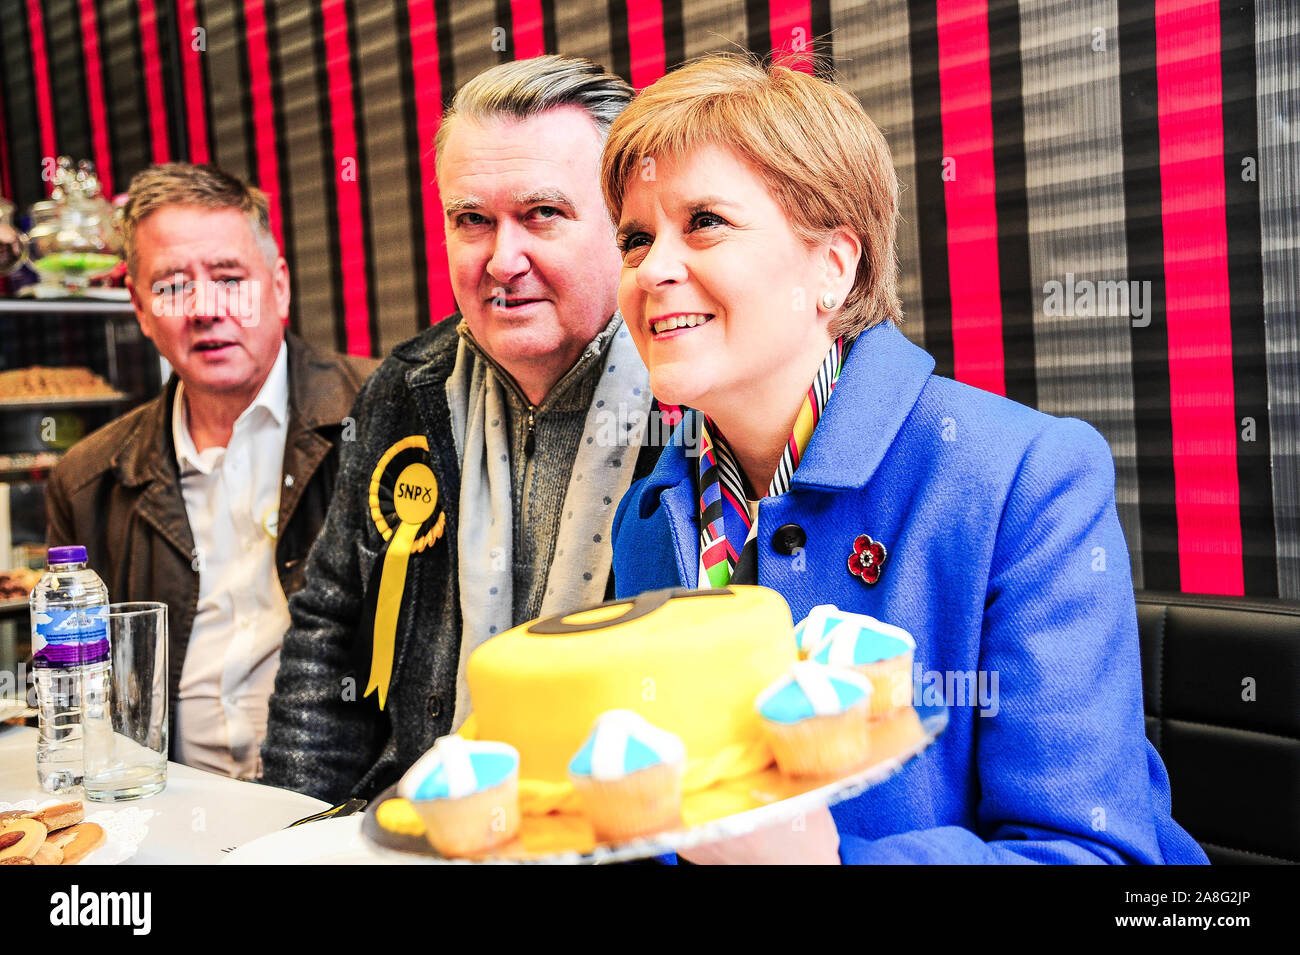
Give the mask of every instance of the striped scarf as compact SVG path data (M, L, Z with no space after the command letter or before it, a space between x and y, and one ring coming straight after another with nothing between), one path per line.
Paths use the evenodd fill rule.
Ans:
M700 566L697 586L701 588L723 587L730 583L757 584L757 504L750 510L744 476L727 444L711 420L704 416L697 476L700 537ZM842 337L836 339L822 363L802 404L767 492L768 497L786 492L841 372L848 348ZM743 542L738 553L735 541Z

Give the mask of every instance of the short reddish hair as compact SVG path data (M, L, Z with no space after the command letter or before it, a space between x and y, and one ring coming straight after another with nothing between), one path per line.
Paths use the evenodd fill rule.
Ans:
M763 66L748 56L713 53L669 73L642 91L612 124L602 158L601 185L610 214L618 223L629 178L638 172L646 157L679 157L707 144L730 149L758 173L800 237L808 243L819 241L839 227L850 229L861 239L863 249L853 287L830 328L831 335L855 335L883 320L901 321L896 243L899 184L885 137L852 95L835 84L778 64Z

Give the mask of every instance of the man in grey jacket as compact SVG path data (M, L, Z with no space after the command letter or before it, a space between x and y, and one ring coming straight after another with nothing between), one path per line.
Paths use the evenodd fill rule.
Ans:
M655 455L638 455L641 436L636 427L652 409L647 375L615 306L621 263L598 183L598 161L608 126L633 96L628 84L586 60L548 56L496 66L462 87L445 117L436 142L438 182L445 210L449 265L459 313L396 348L363 390L354 409L359 439L345 450L337 492L307 566L307 585L290 604L293 625L284 642L263 754L264 781L336 801L351 795L369 796L396 780L439 736L455 731L469 713L464 661L476 646L517 623L604 600L610 577L609 531L616 505L638 470L647 470Z

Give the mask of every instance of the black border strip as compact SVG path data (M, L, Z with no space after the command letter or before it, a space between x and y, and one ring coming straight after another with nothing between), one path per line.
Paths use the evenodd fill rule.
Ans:
M771 18L770 4L767 0L745 0L746 28L746 45L749 50L761 57L767 58L772 53Z
M118 193L125 192L134 173L152 164L152 139L145 86L145 74L140 36L139 7L134 3L118 2L114 0L95 0L96 16L99 27L101 82L104 92L114 189ZM107 8L110 3L127 8L123 12L129 24L129 60L133 73L130 79L131 95L118 97L114 82L116 59L122 54L116 46L110 47L105 41L108 35L104 25L116 20ZM124 130L136 127L136 135L127 135Z
M60 154L71 156L74 162L83 159L95 161L89 118L89 106L86 93L84 53L79 8L75 0L41 0L52 105ZM64 42L56 42L58 34L52 36L51 23L69 31Z
M504 28L507 39L506 49L498 54L498 62L509 62L516 58L516 46L513 23L513 13L510 0L494 0L495 14L495 21L494 26Z
M1125 231L1128 254L1128 281L1151 281L1150 325L1131 328L1131 343L1140 522L1142 546L1143 587L1152 590L1181 590L1180 562L1173 462L1164 259L1156 52L1155 0L1131 0L1118 10Z
M4 75L5 115L12 181L12 194L5 196L15 204L15 218L20 219L26 215L31 204L46 198L41 178L41 145L31 49L30 29L25 13L25 5L17 0L7 0L0 16L0 38L3 42L5 61Z
M1237 435L1237 461L1243 556L1244 593L1248 596L1277 597L1279 584L1272 476L1262 258L1262 236L1259 205L1257 118L1257 84L1255 54L1255 5L1253 0L1232 0L1220 6L1224 139L1225 195L1233 370ZM1254 441L1243 441L1243 418L1254 419ZM1255 180L1243 180L1243 158L1254 159Z
M457 90L454 52L454 39L452 31L452 0L434 0L434 4L439 62L440 90L444 112L451 103Z
M456 75L454 51L454 37L452 27L452 0L434 0L439 61L440 87L444 112L453 100L456 90ZM459 313L448 269L448 293L452 296L451 307L452 311L446 315L430 315L430 325ZM440 209L438 219L442 219ZM447 253L444 249L443 253L444 259Z
M990 0L988 7L989 62L996 206L1005 390L1008 398L1032 407L1037 407L1036 360L1034 336L1034 292L1030 266L1021 50L1022 39L1018 0Z
M130 13L127 17L129 25L129 34L132 51L132 63L135 70L135 98L139 105L143 134L141 138L142 169L153 164L154 146L154 136L149 114L139 6L132 2ZM115 164L125 145L119 142L118 136L111 139ZM104 19L99 19L101 36L101 64L107 68L108 59L103 52ZM129 181L129 177L116 179L117 192L125 192ZM105 76L104 85L106 91L110 89L108 78ZM155 23L157 18L157 4L155 4ZM132 176L135 171L129 171Z
M682 65L686 58L684 33L685 27L683 0L661 0L661 20L663 36L665 74Z
M543 18L543 36L544 52L548 54L558 53L558 34L555 5L555 0L541 0L541 6Z
M814 75L828 81L834 81L835 76L834 61L834 44L831 0L810 0L811 17L810 30L813 41L813 49L815 54Z
M376 252L372 215L370 180L365 124L364 98L362 88L362 74L358 48L359 44L356 6L357 0L344 0L344 13L348 31L347 44L349 52L350 86L353 112L354 140L356 145L358 173L357 180L359 194L362 241L365 258L364 267L371 357L381 356L379 311L375 265Z
M247 165L247 178L262 187L266 186L260 180L259 145L254 117L251 84L251 72L247 39L248 32L243 0L233 0L230 4L232 12L232 27L238 39L234 45L240 85L239 101L244 131L244 152Z
M406 193L411 198L412 212L410 216L410 249L416 299L416 334L431 324L429 304L429 277L426 266L427 256L422 198L423 192L420 158L422 151L433 147L432 143L424 144L419 141L418 116L416 106L413 60L414 53L410 33L409 8L405 3L394 4L395 28L397 38L398 78L402 101L402 115L406 176ZM439 49L439 64L441 69L441 49Z
M165 154L171 161L188 154L188 137L184 104L184 89L180 58L180 41L175 3L167 0L155 0L155 22L156 42L161 64L164 103L167 113L168 147Z
M0 148L4 153L0 158L0 196L8 200L13 193L13 185L10 181L12 174L10 166L9 133L7 85L7 78L9 67L5 44L0 41ZM3 8L0 8L0 15L3 15Z
M341 253L337 179L337 171L334 165L335 149L332 122L329 112L329 84L322 9L319 4L314 3L309 6L317 97L321 115L322 177L326 215L330 261L337 264L342 261ZM334 347L339 353L347 353L347 334L341 269L335 268L329 269Z
M608 0L607 6L609 23L611 60L609 70L621 77L628 83L632 83L629 30L630 26L626 0Z
M452 103L456 90L456 76L454 52L454 38L452 30L452 0L434 0L434 5L439 63L440 89L444 111ZM448 291L452 296L451 308L452 312L447 315L429 315L429 325L458 314L450 279L450 269L448 275ZM428 296L421 307L428 310ZM421 260L420 268L424 269L426 260ZM441 220L441 209L438 216Z
M204 108L204 124L206 131L208 162L214 164L218 162L217 136L214 124L213 84L207 47L208 41L207 13L205 0L194 0L194 26L203 29L204 46L203 53L199 58L202 73Z
M278 0L264 0L264 21L266 25L266 44L273 105L273 124L276 135L275 145L279 175L279 200L281 209L282 253L289 266L291 305L289 317L289 330L299 334L301 326L297 249L293 224L293 190L290 184L290 166L280 41L280 5Z
M917 204L918 249L924 313L924 336L926 349L936 360L935 375L954 377L951 293L948 261L946 201L943 179L943 139L939 67L936 0L913 0L909 5L909 42L916 180L913 185Z

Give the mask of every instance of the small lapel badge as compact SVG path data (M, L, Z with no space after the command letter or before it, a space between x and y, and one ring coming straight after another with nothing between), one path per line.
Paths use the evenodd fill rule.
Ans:
M848 568L851 574L859 578L866 584L875 584L879 579L887 554L884 545L875 541L869 535L861 534L855 539L853 552L848 559Z

